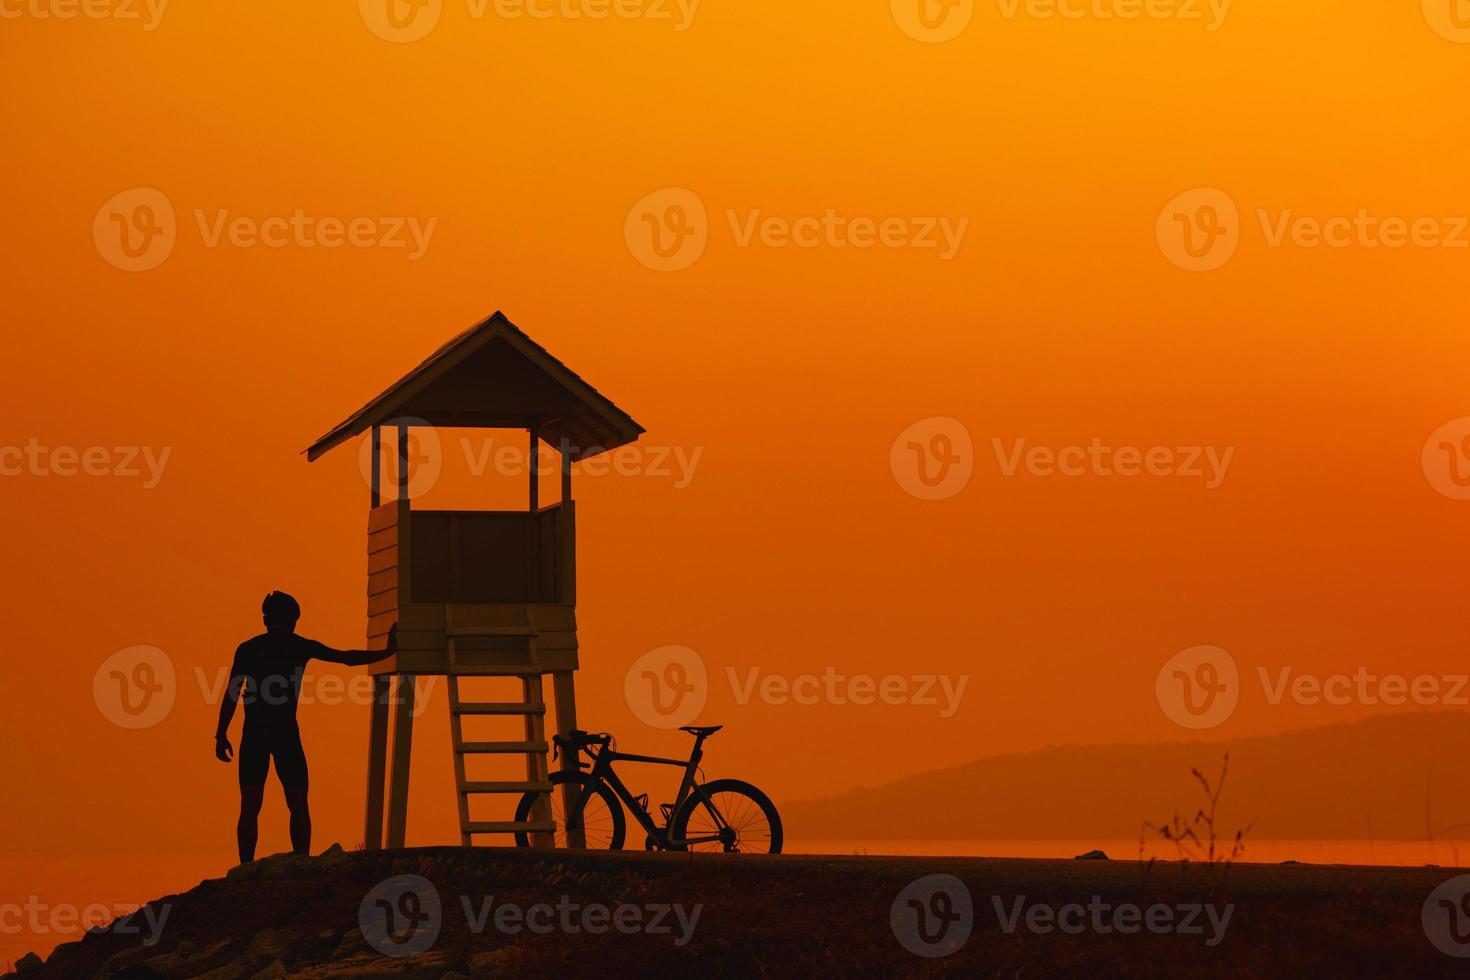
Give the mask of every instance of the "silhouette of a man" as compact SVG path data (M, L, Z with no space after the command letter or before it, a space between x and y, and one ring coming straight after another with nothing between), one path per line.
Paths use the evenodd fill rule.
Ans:
M222 762L231 762L234 751L227 736L238 702L244 697L245 709L239 756L240 813L236 831L241 864L253 861L258 835L258 816L263 803L266 779L273 758L290 813L290 836L294 853L309 854L311 829L308 801L308 769L296 715L306 664L313 659L357 667L387 658L396 651L396 625L389 633L386 649L379 651L338 651L294 632L300 613L299 603L290 595L275 590L264 598L262 612L266 632L242 643L236 650L215 736L215 756Z

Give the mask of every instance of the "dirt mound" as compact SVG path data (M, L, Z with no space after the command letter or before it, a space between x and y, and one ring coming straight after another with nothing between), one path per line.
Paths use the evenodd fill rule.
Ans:
M1212 875L1203 868L1118 861L1047 861L1003 859L769 857L439 848L348 854L335 847L321 857L273 856L163 899L55 951L46 963L26 962L26 980L203 978L229 980L264 978L549 976L976 975L1436 975L1462 964L1434 947L1423 918L1432 891L1458 875L1448 870L1244 865Z

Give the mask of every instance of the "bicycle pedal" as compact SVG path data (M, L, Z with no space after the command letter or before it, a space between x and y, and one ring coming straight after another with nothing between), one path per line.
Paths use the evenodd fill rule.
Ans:
M648 812L649 794L645 793L635 797L635 801L643 811Z
M661 803L660 808L661 816L666 823L672 819L674 808L673 804L667 803Z

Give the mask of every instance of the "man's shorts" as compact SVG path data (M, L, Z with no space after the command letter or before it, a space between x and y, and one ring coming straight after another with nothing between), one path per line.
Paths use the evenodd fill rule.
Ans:
M305 789L308 785L308 766L299 730L295 725L284 728L248 729L243 732L238 759L239 767L239 785L244 786L262 786L265 782L273 758L277 775L283 787L287 789Z

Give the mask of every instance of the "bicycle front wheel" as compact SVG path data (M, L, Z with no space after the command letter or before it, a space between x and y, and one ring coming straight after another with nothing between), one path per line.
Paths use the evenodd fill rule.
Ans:
M696 786L675 815L670 827L671 842L677 847L692 851L720 853L780 853L783 842L783 829L775 805L763 792L750 784L739 780L725 779Z
M571 806L576 807L579 799L590 791L580 813L579 827L583 835L585 848L591 850L620 850L624 842L626 820L621 803L606 784L599 782L594 787L592 778L586 773L559 771L549 777L554 789L549 793L551 817L555 825L554 846L561 849L569 846L565 795L571 795ZM516 822L532 821L536 802L545 794L525 793L516 811ZM515 835L517 846L530 847L535 835L518 830Z

